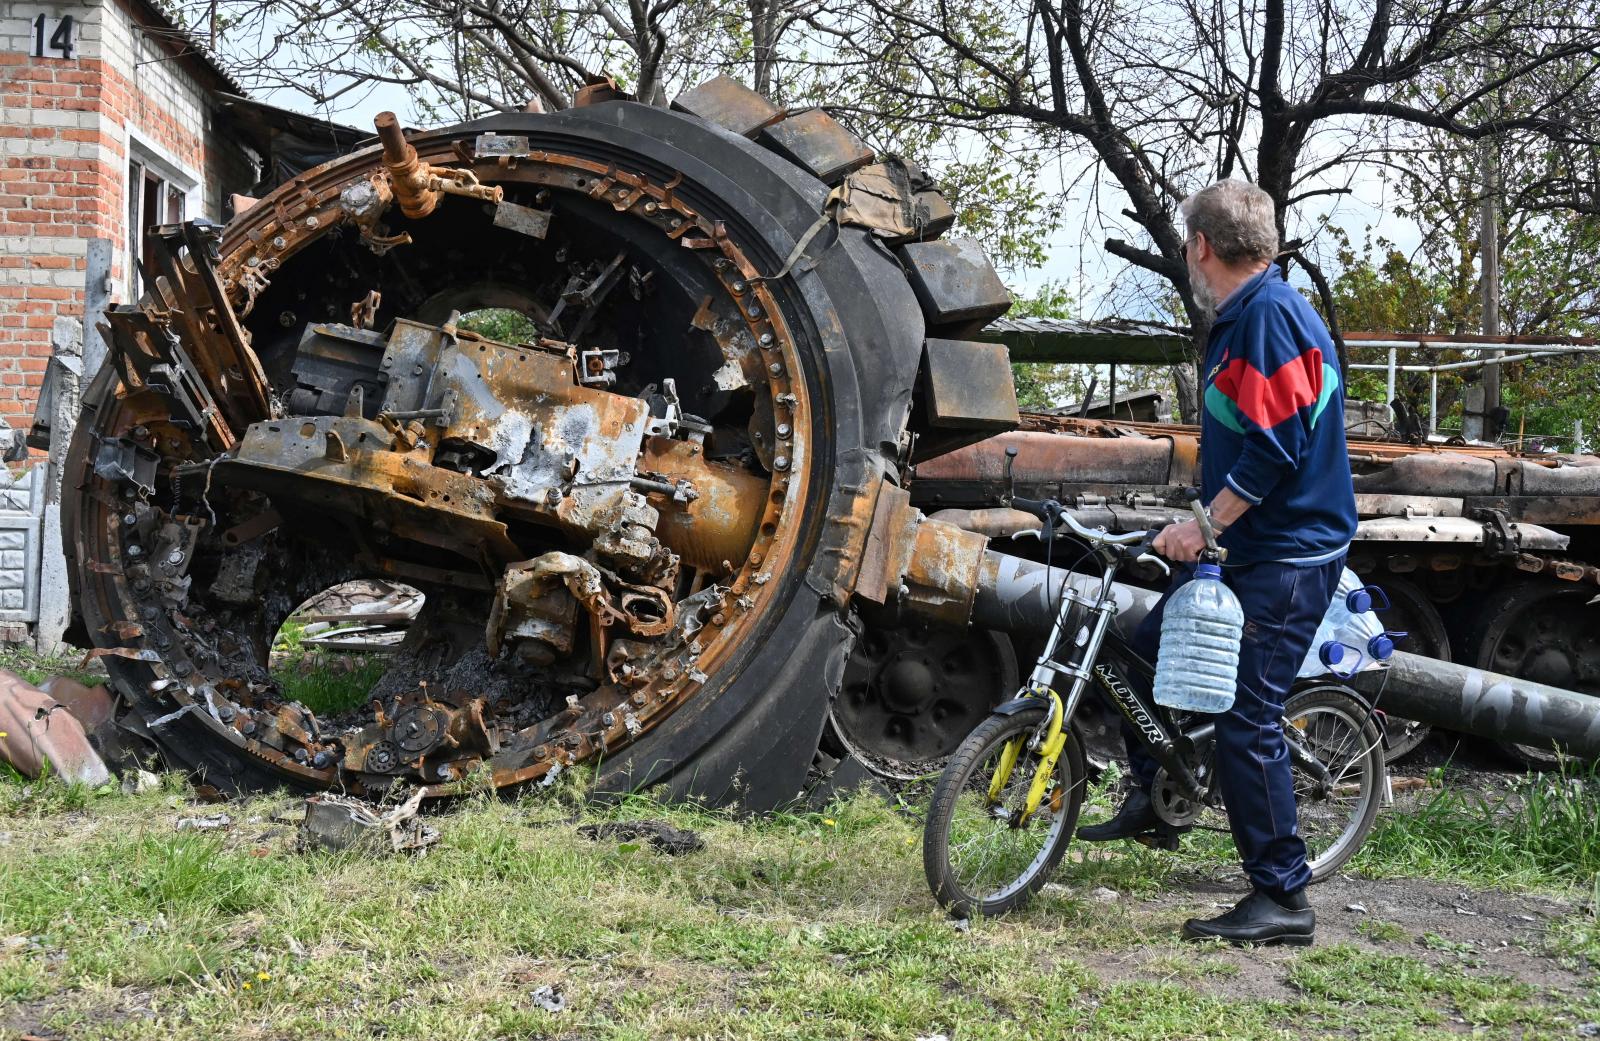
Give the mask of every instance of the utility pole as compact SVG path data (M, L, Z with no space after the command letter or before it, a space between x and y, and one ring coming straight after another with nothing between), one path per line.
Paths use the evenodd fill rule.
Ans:
M1499 182L1497 143L1494 138L1486 138L1483 145L1483 169L1484 195L1480 213L1480 251L1482 270L1481 286L1484 336L1500 336L1500 251L1498 231L1498 204ZM1501 405L1500 365L1486 365L1483 371L1484 402L1482 414L1486 425L1491 412ZM1499 357L1503 351L1490 351L1488 357Z

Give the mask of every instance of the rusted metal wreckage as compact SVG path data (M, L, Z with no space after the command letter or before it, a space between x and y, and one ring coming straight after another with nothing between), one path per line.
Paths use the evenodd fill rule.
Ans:
M504 115L412 136L380 116L379 144L301 175L218 230L190 223L155 231L142 300L107 314L111 360L89 389L66 471L63 516L80 636L105 658L125 714L176 763L227 789L286 783L372 794L406 783L439 795L476 770L507 787L596 760L603 791L662 783L670 794L775 806L850 751L890 775L943 753L1016 666L1005 634L1035 630L1048 614L1042 565L993 551L983 531L926 518L915 503L953 505L957 485L991 495L996 442L912 467L1019 425L1004 348L974 337L1010 300L973 243L943 239L951 209L915 167L875 155L820 110L788 114L725 77L686 93L670 111L632 103L600 83L563 113ZM279 623L313 593L355 577L405 581L427 599L365 707L327 719L283 698L266 665ZM1019 487L1067 465L1079 481L1170 489L1194 467L1193 436L1137 432L1065 456L1038 432L1027 432ZM490 307L517 310L538 328L532 343L499 343L463 330L458 316ZM1129 618L1145 611L1154 594L1120 590Z

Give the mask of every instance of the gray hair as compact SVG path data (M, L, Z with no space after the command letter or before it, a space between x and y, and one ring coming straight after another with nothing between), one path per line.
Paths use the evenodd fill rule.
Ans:
M1219 259L1229 265L1272 260L1278 253L1280 241L1275 219L1275 208L1272 198L1262 189L1245 181L1229 179L1217 182L1190 195L1180 205L1189 235L1203 234Z

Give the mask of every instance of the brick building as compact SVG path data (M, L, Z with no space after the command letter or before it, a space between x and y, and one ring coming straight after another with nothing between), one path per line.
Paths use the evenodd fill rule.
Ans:
M90 0L76 4L0 1L0 416L19 432L29 428L54 346L88 318L83 352L97 359L95 321L85 308L132 301L139 293L137 264L146 227L199 217L222 223L230 214L230 195L259 195L292 174L346 151L364 133L248 100L204 48L150 0ZM0 474L0 638L17 638L18 626L38 621L38 589L49 584L53 553L45 467L36 466L25 475Z
M240 93L238 86L155 6L134 0L69 5L0 0L0 416L25 429L51 349L51 326L57 315L83 316L87 244L94 237L111 241L111 299L129 300L137 277L131 261L138 249L139 228L151 224L198 217L221 220L227 192L247 192L256 181L257 160L218 115L223 97Z

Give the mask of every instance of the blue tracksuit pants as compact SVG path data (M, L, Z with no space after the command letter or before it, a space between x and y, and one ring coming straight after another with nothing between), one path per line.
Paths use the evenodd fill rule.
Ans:
M1224 580L1240 600L1245 620L1241 644L1236 701L1230 710L1217 716L1215 765L1217 779L1244 870L1255 887L1277 896L1302 890L1310 879L1304 843L1299 836L1290 760L1280 724L1284 701L1333 596L1345 563L1342 557L1330 563L1304 567L1270 562L1224 568ZM1192 576L1191 568L1180 568L1164 596L1136 630L1129 644L1136 653L1153 663L1157 655L1161 622L1168 597ZM1123 724L1133 774L1147 790L1158 767Z

